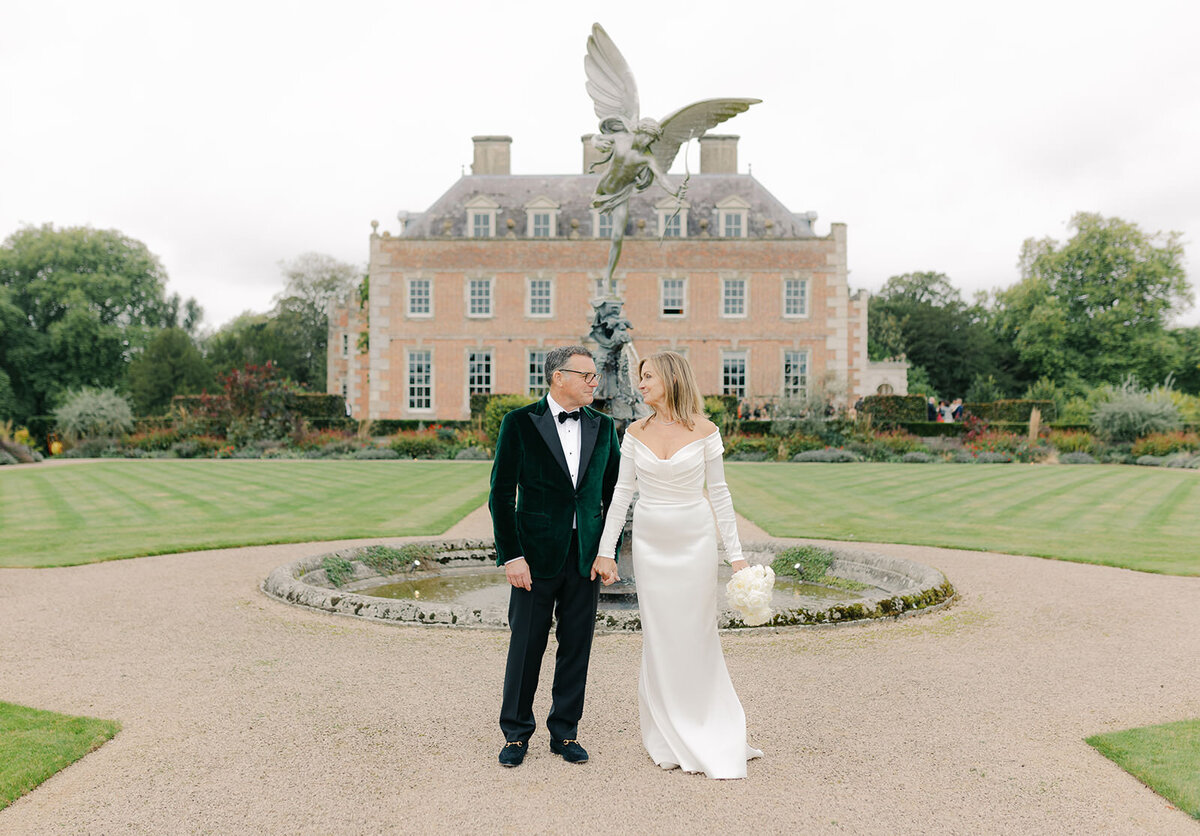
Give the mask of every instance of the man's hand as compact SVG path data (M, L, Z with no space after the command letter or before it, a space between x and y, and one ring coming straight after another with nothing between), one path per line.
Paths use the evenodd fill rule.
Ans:
M530 570L526 559L516 559L505 564L505 571L508 582L514 587L531 591L532 587L532 580Z
M590 579L594 581L599 576L606 587L619 580L616 561L611 558L601 556L597 556L594 561L591 570Z

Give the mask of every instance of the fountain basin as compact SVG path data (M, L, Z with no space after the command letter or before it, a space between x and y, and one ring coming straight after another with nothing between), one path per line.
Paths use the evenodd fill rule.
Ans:
M335 613L399 623L497 628L507 628L508 588L503 571L495 566L495 553L491 540L424 541L435 549L435 570L383 576L354 559L361 547L317 554L275 568L261 586L265 594L287 603ZM772 604L775 615L765 627L841 624L880 618L894 618L942 606L954 597L954 588L940 571L912 561L850 547L826 546L836 555L829 574L866 585L865 589L851 591L801 583L779 576ZM635 596L628 594L602 596L595 627L601 631L638 631L641 625ZM350 560L355 572L341 588L331 585L322 566L330 555ZM767 563L791 544L773 542L744 544L745 557L753 564ZM735 612L726 610L719 613L720 628L746 628ZM722 587L729 576L729 568L722 566L719 576ZM718 607L724 607L724 589L719 590Z

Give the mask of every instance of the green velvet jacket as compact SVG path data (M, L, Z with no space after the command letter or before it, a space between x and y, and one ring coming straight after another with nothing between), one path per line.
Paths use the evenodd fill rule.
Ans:
M498 436L491 476L489 507L492 515L498 566L518 557L526 558L533 578L554 577L569 557L574 560L582 577L590 575L618 474L620 451L612 417L587 407L581 407L581 473L578 487L572 484L552 412L545 397L536 403L513 410L504 417ZM579 553L568 556L573 514L577 520Z

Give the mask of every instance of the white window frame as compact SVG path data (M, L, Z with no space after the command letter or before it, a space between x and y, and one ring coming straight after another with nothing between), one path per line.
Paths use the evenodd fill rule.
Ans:
M467 318L474 319L484 319L493 318L495 314L494 285L494 277L486 276L467 276L464 282L464 308ZM487 291L486 297L487 303L487 312L476 312L473 308L473 301L475 297L472 291L476 283L486 283Z
M658 202L655 206L658 218L658 229L660 238L687 238L689 204L685 201L682 206L673 198L667 198ZM680 234L676 236L665 236L667 221L674 215L678 208L677 220Z
M555 287L553 278L541 276L527 276L526 281L526 316L535 319L548 319L554 317L555 301ZM545 283L548 287L548 295L545 300L548 308L545 312L534 312L534 302L533 289L535 283Z
M807 391L807 386L811 371L811 349L784 349L781 367L782 371L782 396L786 399L794 399L806 397ZM803 364L803 382L797 387L792 387L789 378L789 364L793 356L800 359Z
M526 380L529 394L545 394L548 390L544 377L544 367L545 359L549 349L543 348L528 348L526 355Z
M721 277L720 317L724 319L746 319L748 315L750 302L750 286L749 279L744 276L731 275ZM734 282L739 282L742 288L741 301L742 309L740 313L736 312L731 313L727 304L730 300L729 291Z
M433 283L431 278L424 276L411 276L406 281L406 310L408 318L417 319L425 319L432 318L434 314ZM426 298L428 310L421 312L415 311L413 305L414 296L413 291L416 283L424 283L427 290Z
M467 213L464 237L496 237L497 218L500 208L499 204L486 195L477 195L465 203ZM481 236L476 234L475 220L477 216L487 216L487 236Z
M559 211L559 205L549 198L543 195L535 198L527 203L524 207L526 214L526 228L525 235L529 238L556 238L558 234L557 227L557 218ZM549 234L545 236L535 236L535 217L543 214L548 215L549 226L548 228Z
M743 199L736 195L731 195L716 203L716 227L715 234L720 237L729 238L748 238L749 210L752 206ZM728 235L728 220L735 217L739 218L739 233L735 235Z
M491 394L494 390L494 362L495 352L490 348L468 348L466 355L466 378L468 399L472 394ZM486 388L479 388L473 381L473 366L480 362L475 356L483 356L486 366Z
M405 404L409 413L434 413L435 398L434 359L432 348L410 348L405 351ZM427 382L423 385L427 388L428 407L414 406L414 383L413 378L414 368L413 364L416 355L425 355L428 363L427 372Z
M749 375L749 353L745 350L721 350L720 355L721 368L720 372L721 392L725 395L733 395L743 400L747 398ZM727 362L740 360L742 364L742 375L741 392L730 391L727 378Z
M660 293L659 316L665 319L678 319L687 317L688 305L688 284L687 277L681 276L662 276L660 280ZM667 302L666 290L668 282L681 282L681 311L677 313L673 312L666 312Z
M811 305L810 296L811 282L808 276L785 276L781 287L781 310L784 318L793 319L808 319ZM789 302L798 297L789 296L788 289L790 283L796 283L803 290L799 298L803 300L802 310L798 312L789 312L788 308Z
M593 237L607 239L611 238L613 218L611 214L604 214L599 210L593 209L592 212L593 226L592 224ZM609 227L607 232L601 231L601 224L606 221Z

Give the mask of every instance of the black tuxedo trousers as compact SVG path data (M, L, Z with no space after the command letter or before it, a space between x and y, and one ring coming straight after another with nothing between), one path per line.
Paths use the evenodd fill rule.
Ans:
M532 591L511 587L509 611L510 641L503 691L500 725L507 741L528 741L536 729L533 702L553 616L557 617L556 638L558 645L552 691L552 704L546 725L554 739L575 739L584 704L587 671L594 630L600 581L581 577L573 561L567 560L554 578L533 578ZM578 553L577 532L572 532L569 555Z

